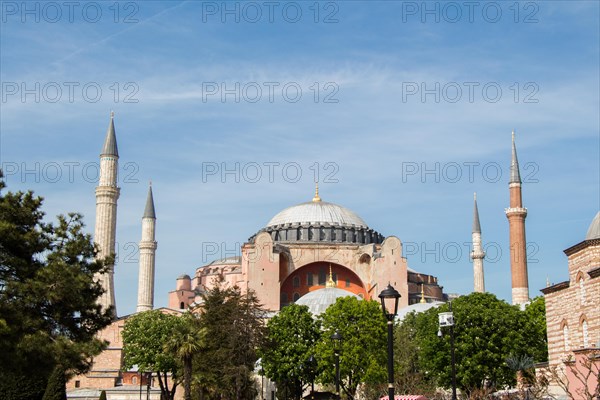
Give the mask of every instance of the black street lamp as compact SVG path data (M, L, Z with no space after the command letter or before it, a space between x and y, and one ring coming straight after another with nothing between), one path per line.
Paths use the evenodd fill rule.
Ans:
M388 400L394 400L394 378L393 355L393 329L394 319L397 314L399 300L401 296L399 292L389 284L379 295L381 302L383 313L387 320L388 330Z
M438 337L442 338L442 333L441 328L443 327L450 326L451 357L452 377L452 400L457 400L456 387L456 374L455 355L454 332L454 322L452 310L451 302L449 302L449 312L441 313L438 314L439 318L439 322Z
M333 341L334 352L336 360L335 384L336 386L336 395L339 400L340 397L340 389L339 391L340 383L340 367L339 363L340 359L340 351L342 336L337 329L334 334L330 337Z

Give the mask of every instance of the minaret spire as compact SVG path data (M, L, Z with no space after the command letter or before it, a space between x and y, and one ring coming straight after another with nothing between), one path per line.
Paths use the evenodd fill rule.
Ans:
M329 266L329 278L326 284L326 288L334 288L336 287L336 283L333 279L331 263Z
M523 304L529 301L528 277L527 264L525 224L525 219L527 215L527 209L522 206L522 199L521 182L517 157L515 141L515 135L513 129L512 138L512 146L511 173L509 184L510 200L510 206L505 211L507 217L509 222L509 241L511 268L512 292L512 304Z
M315 182L315 194L312 200L314 202L321 202L321 198L319 196L319 191L318 182L319 181Z
M421 283L421 296L420 303L427 303L426 299L425 301L424 288L424 283Z
M482 249L481 230L477 202L477 196L474 192L474 211L472 235L472 246L471 259L473 260L474 278L474 292L485 292L483 261L485 253Z
M120 193L117 180L118 174L118 151L114 123L114 113L112 112L104 143L100 156L99 182L95 192L96 196L96 218L94 240L99 249L97 259L104 259L115 254L117 209L117 203ZM114 316L117 317L114 287L114 262L107 265L107 271L102 274L97 274L96 278L101 284L105 291L98 300L103 309L114 308Z
M138 297L137 312L153 310L155 267L155 254L157 246L155 239L156 216L153 197L152 186L150 181L144 213L142 217L142 237L139 246L139 270Z

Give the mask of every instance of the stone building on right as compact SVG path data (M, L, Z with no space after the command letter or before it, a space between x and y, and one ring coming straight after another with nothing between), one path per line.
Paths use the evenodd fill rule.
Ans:
M600 211L593 220L583 241L563 251L568 257L569 280L549 286L541 290L545 297L548 346L548 362L552 377L552 385L558 390L566 391L567 398L580 399L593 399L600 398L600 384L599 380L600 370Z

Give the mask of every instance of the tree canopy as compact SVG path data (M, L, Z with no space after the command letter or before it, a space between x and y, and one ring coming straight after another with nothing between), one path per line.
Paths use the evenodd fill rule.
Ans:
M311 381L316 373L316 366L309 366L308 361L311 356L315 356L315 346L320 338L320 323L314 319L307 306L293 304L283 308L278 314L268 321L267 328L267 338L265 347L261 350L261 365L266 376L276 383L279 391L283 391L286 386L287 392L294 393L296 398L301 396L301 382L307 383Z
M196 384L204 396L213 399L253 399L257 393L256 384L253 374L258 357L258 349L263 345L265 330L265 313L253 290L242 293L239 287L223 287L217 283L212 289L206 291L202 296L202 303L198 310L200 317L200 328L204 330L206 340L202 358L194 361L193 371Z
M140 372L152 372L157 374L160 387L163 396L169 400L174 398L180 372L180 365L175 355L165 349L165 345L170 339L179 325L185 323L184 319L177 316L163 313L159 310L152 310L139 313L127 318L122 334L123 340L123 368L128 370L136 366ZM169 385L169 375L171 379L171 385Z
M10 386L30 382L39 391L20 390L26 398L40 398L52 370L60 363L68 374L85 372L91 367L91 357L99 353L107 345L95 337L97 332L108 325L113 319L113 309L103 310L96 301L103 292L101 285L94 280L94 274L105 271L105 262L95 260L97 252L90 235L83 232L83 217L79 214L71 213L66 216L59 215L57 224L43 221L42 198L34 196L33 192L1 193L5 186L0 172L0 374L3 378L0 387L1 393L12 393Z
M533 356L542 353L545 346L545 338L540 337L541 332L534 328L537 322L529 317L528 313L520 310L518 306L512 306L489 293L474 293L458 298L451 303L455 324L454 328L455 342L457 387L466 393L478 393L515 385L515 371L505 362L511 357ZM448 311L448 304L438 308L434 308L416 316L417 342L420 350L419 365L423 372L427 372L442 386L447 388L451 386L450 332L445 331L442 338L437 337L438 325L438 313Z
M340 358L340 386L349 399L355 398L359 384L377 384L385 381L387 374L385 367L387 358L386 348L387 338L386 328L387 324L382 312L380 303L373 301L359 300L353 296L338 298L321 316L323 335L321 340L317 345L318 360L322 371L319 379L324 383L334 383L334 371L331 367L335 362L334 350L331 335L337 330L342 336Z

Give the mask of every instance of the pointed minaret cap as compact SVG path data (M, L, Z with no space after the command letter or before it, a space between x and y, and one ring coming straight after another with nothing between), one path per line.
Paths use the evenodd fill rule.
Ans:
M512 155L510 171L510 182L508 183L521 183L521 181L517 156L515 141L515 132L513 129L512 134Z
M477 200L476 193L474 193L474 215L472 232L475 233L481 233L481 229L480 224L478 212Z
M316 182L315 193L315 195L312 200L314 202L321 202L321 198L319 197L319 193L318 182Z
M143 218L149 218L156 219L155 213L154 202L153 200L152 185L150 181L146 204L143 216Z
M114 124L114 113L115 112L111 111L111 116L110 121L105 140L101 155L107 155L118 156L118 151L116 138Z

